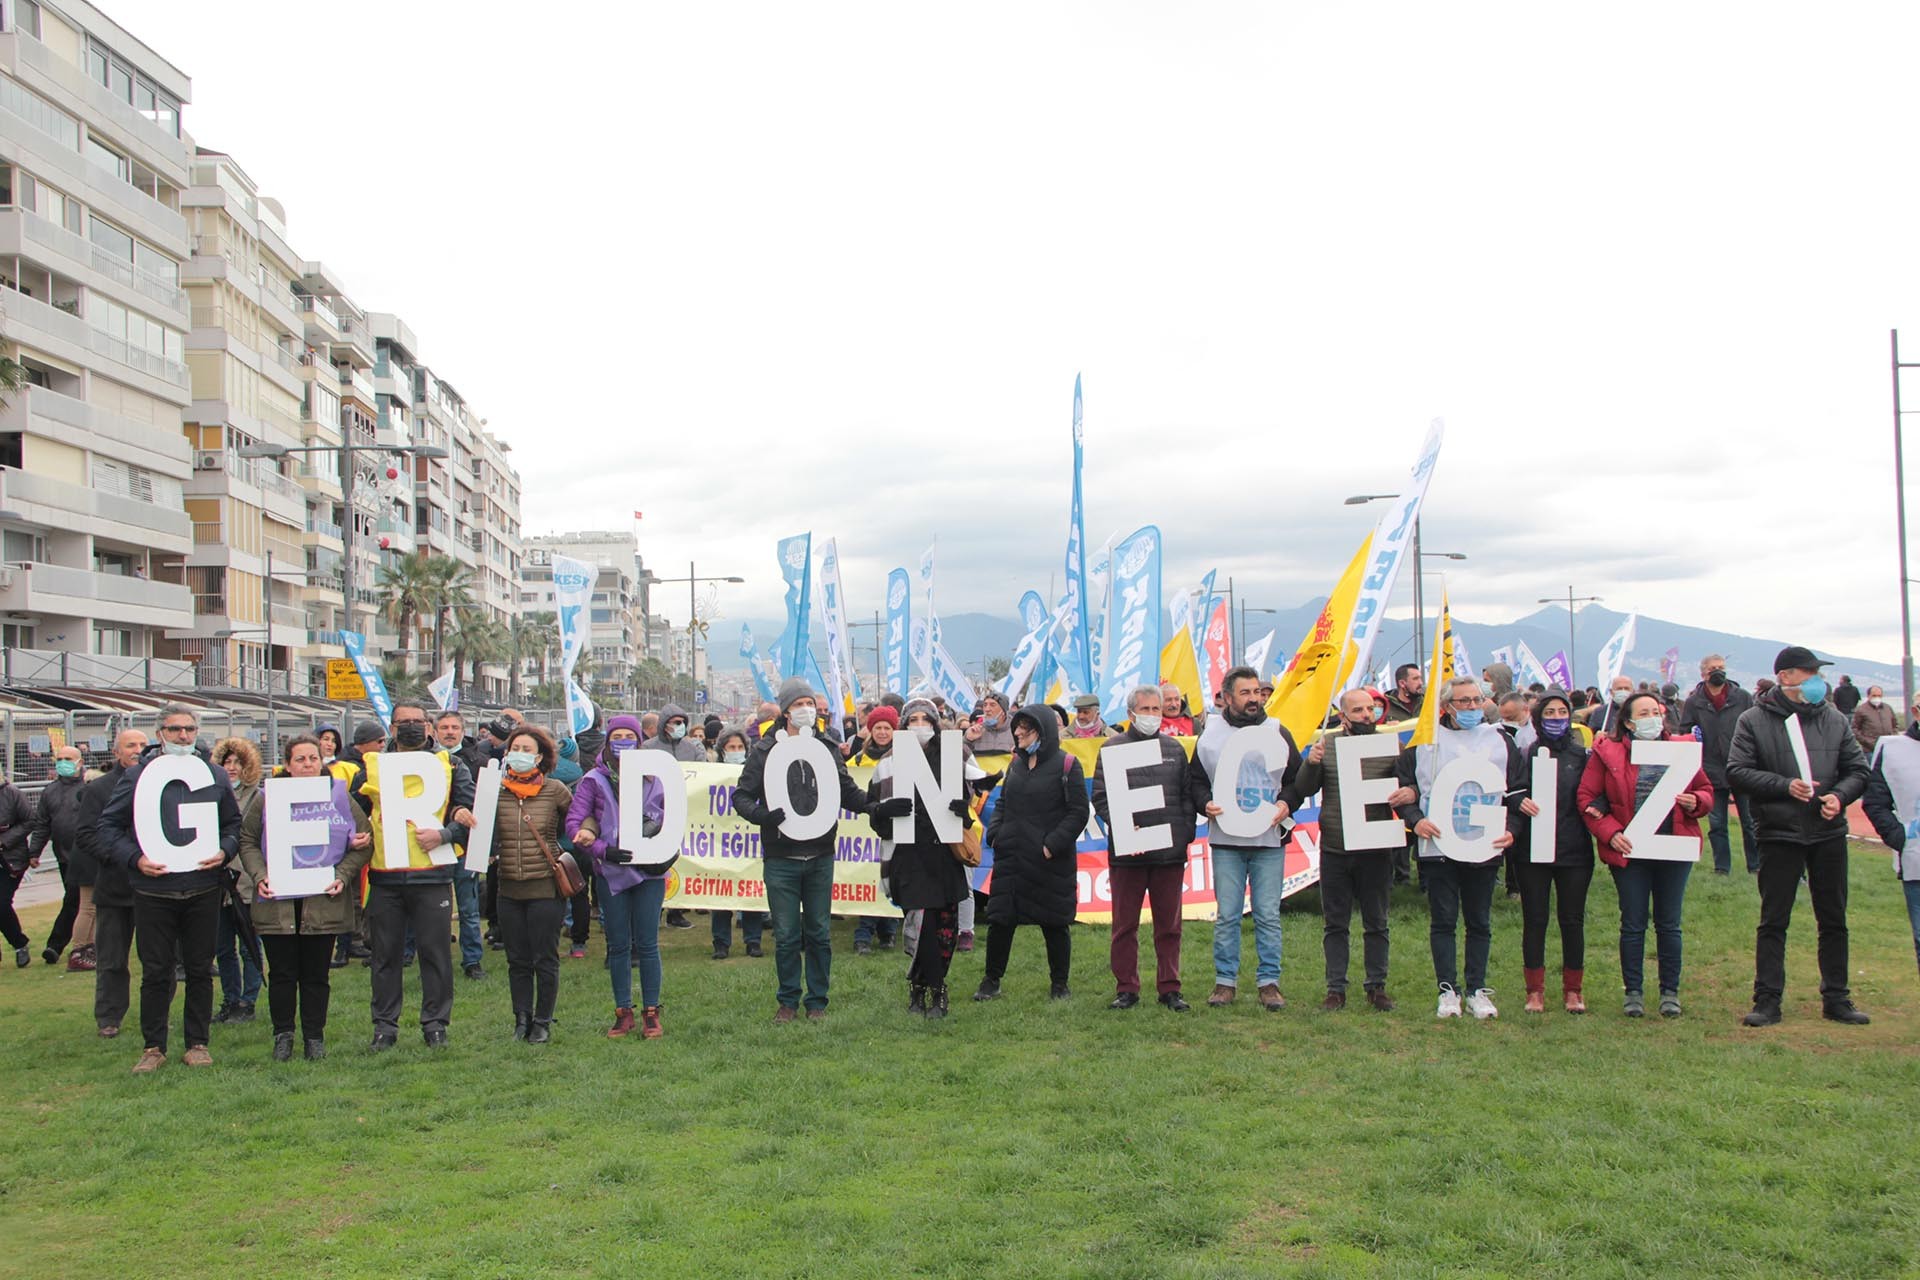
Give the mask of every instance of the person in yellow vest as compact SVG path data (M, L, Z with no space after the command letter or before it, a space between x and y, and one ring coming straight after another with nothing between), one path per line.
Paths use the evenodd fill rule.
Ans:
M409 929L417 943L421 992L420 1025L428 1047L445 1047L453 994L450 936L455 862L437 866L428 855L443 845L465 845L473 819L474 778L464 763L446 751L430 747L430 722L423 705L403 701L393 706L389 738L382 751L376 743L363 750L362 771L350 785L352 794L368 815L374 842L365 912L367 938L371 953L371 1010L374 1033L371 1047L376 1053L395 1046L403 993L403 957ZM380 764L383 754L432 751L448 774L449 798L439 813L442 827L412 827L405 850L388 848L385 836Z

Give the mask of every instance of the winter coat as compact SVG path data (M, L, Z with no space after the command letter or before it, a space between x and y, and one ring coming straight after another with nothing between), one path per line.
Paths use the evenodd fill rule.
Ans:
M1751 801L1751 815L1743 808L1742 821L1752 821L1756 841L1809 845L1847 836L1846 806L1864 795L1869 775L1867 762L1847 718L1829 704L1791 703L1778 687L1768 690L1738 719L1728 759L1729 781L1735 793ZM1815 799L1806 803L1794 799L1789 794L1789 783L1801 775L1784 725L1788 716L1799 717L1814 782ZM1841 812L1831 819L1821 817L1819 799L1830 792L1841 800Z
M1877 708L1867 701L1862 701L1852 713L1851 720L1852 730L1864 753L1871 755L1875 743L1880 737L1898 733L1897 717L1892 707L1883 703Z
M1679 718L1679 732L1685 733L1698 730L1697 735L1703 746L1703 767L1717 791L1727 787L1727 760L1732 742L1734 728L1741 714L1753 705L1753 695L1730 679L1723 687L1726 695L1724 705L1716 709L1711 698L1711 687L1705 680L1696 685L1683 702Z
M1096 762L1090 803L1102 826L1110 829L1106 767L1107 751L1127 743L1149 741L1158 745L1160 758L1155 766L1129 771L1128 782L1134 790L1160 789L1163 803L1137 814L1135 821L1141 829L1164 824L1170 828L1170 838L1162 847L1131 855L1109 854L1112 864L1153 867L1185 865L1196 833L1198 818L1212 802L1210 781L1197 759L1190 759L1178 740L1159 732L1149 736L1130 728L1108 740Z
M1556 785L1555 866L1591 867L1594 856L1594 841L1583 819L1579 790L1591 753L1570 723L1566 733L1557 743L1539 733L1540 716L1536 705L1534 724L1537 737L1533 750L1527 752L1523 762L1531 796L1532 762L1541 748L1550 751L1556 762ZM1521 842L1519 858L1530 860L1532 823L1539 819L1522 816L1516 839Z
M27 843L29 858L39 858L50 844L67 880L72 878L75 872L74 863L79 855L78 810L80 795L85 784L80 775L69 778L55 778L40 793Z
M335 878L345 886L336 897L320 894L298 899L265 898L254 892L250 915L256 931L263 935L330 935L351 932L361 873L372 855L371 841L359 849L349 847L335 868ZM257 887L260 881L269 879L264 850L264 795L257 793L246 808L241 824L240 861L248 880ZM349 804L357 833L371 833L367 816L358 804ZM339 790L336 795L344 794L344 783L332 778Z
M465 735L457 748L443 748L436 742L432 743L428 749L447 750L450 755L464 763L472 775L477 775L494 758L492 752L472 735Z
M1309 756L1300 758L1296 772L1283 788L1280 797L1292 813L1317 792L1321 795L1319 830L1322 855L1348 853L1344 838L1340 782L1334 754L1363 736L1342 732L1324 736L1320 741L1322 760L1316 764ZM1387 756L1361 760L1361 778L1371 781L1394 777L1398 756ZM1388 808L1384 813L1370 813L1369 817L1384 818L1394 816Z
M1848 681L1836 684L1831 695L1834 706L1845 715L1852 716L1864 699L1860 687Z
M691 721L684 709L670 702L661 710L659 723L660 731L656 737L642 743L643 749L660 750L683 762L706 762L709 758L703 745L684 734L677 742L666 738L665 727L670 718L681 717L690 727Z
M77 807L78 855L75 861L75 881L79 884L92 884L95 906L128 907L133 906L132 891L125 870L106 853L101 844L98 824L100 816L118 783L123 770L116 764L83 786Z
M1394 722L1411 722L1418 719L1424 700L1424 695L1408 700L1401 698L1396 686L1395 691L1385 694L1386 708L1386 720Z
M986 838L994 854L987 916L994 925L1070 925L1078 914L1077 841L1087 825L1090 808L1085 778L1078 759L1060 748L1059 722L1050 707L1036 702L1017 714L1033 723L1040 739L1034 754L1017 753L1008 764Z
M794 841L780 832L778 825L770 820L771 808L766 802L765 773L767 758L777 744L789 736L783 720L775 720L751 745L733 796L734 812L760 828L762 858L807 858L834 854L838 828L831 828L823 835L807 841ZM788 793L796 812L812 812L822 800L821 782L809 765L798 761L789 766ZM837 746L823 737L833 758L840 809L863 815L871 809L867 797L852 780Z
M1012 716L1010 712L997 727L989 727L982 720L979 736L968 744L975 753L1011 754L1016 748L1011 729Z
M606 852L619 847L619 778L604 764L589 771L574 789L563 830L570 836L583 831L585 838L573 841L576 854L584 853L591 859L592 871L604 879L608 890L616 895L635 887L649 879L665 879L665 874L648 877L630 863L607 863ZM643 783L642 820L657 828L664 816L664 790L658 778L648 777Z
M497 878L499 896L514 900L533 900L558 897L560 892L540 843L542 838L558 857L561 826L567 816L574 797L567 787L551 777L544 777L539 791L531 798L524 798L503 785L496 810L492 874Z
M0 781L0 858L10 870L18 872L26 868L30 860L28 848L34 817L32 802L10 782Z
M133 802L139 780L144 771L163 751L159 743L149 746L136 765L120 775L99 819L99 844L103 859L112 859L123 868L133 892L167 896L182 896L226 887L227 865L151 877L140 871L137 864L142 854L134 829ZM183 830L177 813L182 804L212 801L217 807L219 847L229 865L238 857L241 817L226 770L212 765L209 751L195 747L195 753L207 764L213 778L211 786L190 792L179 786L167 786L161 797L162 822L169 831Z
M1864 811L1880 838L1895 855L1895 870L1899 874L1900 862L1899 855L1906 843L1904 816L1897 812L1890 786L1884 774L1882 752L1876 752L1872 759L1869 782L1862 802ZM1904 736L1920 742L1920 719L1909 723Z
M243 858L229 864L229 870L233 873L237 892L241 902L251 904L255 898L255 887L258 877L247 870ZM244 828L244 816L253 803L262 796L262 788L260 783L237 782L232 784L236 807L242 815L242 825Z
M1611 838L1625 830L1635 816L1639 767L1630 762L1632 740L1620 740L1609 736L1596 739L1580 779L1577 798L1582 819L1593 836L1601 859L1612 867L1626 867L1629 858L1610 847ZM1671 834L1698 840L1700 832L1699 820L1712 810L1714 790L1703 769L1698 769L1684 790L1697 800L1694 814L1686 814L1675 801L1669 817L1660 824ZM1592 806L1604 809L1598 818L1588 816L1585 811ZM1690 741L1690 735L1677 735L1666 740Z
M445 825L439 829L442 845L465 846L469 832L467 827L451 821L451 815L462 809L470 810L475 798L474 776L459 756L429 743L420 753L440 755L449 765L449 798L440 815ZM359 772L350 784L350 793L358 804L367 811L377 846L383 838L377 780L372 776L378 771L377 758L384 753L362 751ZM379 883L394 885L421 884L452 884L458 858L453 863L385 869L370 866L369 873ZM393 754L401 754L397 747L389 747ZM371 781L375 790L366 790Z
M949 846L940 839L924 806L916 804L913 816L913 841L905 843L887 841L895 826L891 820L876 820L876 831L883 836L883 869L890 899L904 910L953 908L972 893L966 868L955 858ZM894 760L900 750L922 750L936 779L939 775L939 746L937 738L924 746L910 738L896 738L892 748L877 761L867 794L870 808L894 795ZM970 812L963 826L978 831L980 819ZM970 768L977 772L977 767L963 761L963 774Z

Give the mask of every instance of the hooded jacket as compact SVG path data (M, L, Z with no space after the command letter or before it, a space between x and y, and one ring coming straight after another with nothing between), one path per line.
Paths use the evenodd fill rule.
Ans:
M91 871L85 881L74 879L76 861L80 856L78 830L78 804L85 780L77 773L73 778L56 777L40 792L27 845L29 858L37 858L50 844L62 868L64 877L76 884L92 883Z
M1078 913L1077 842L1086 827L1090 810L1086 781L1078 759L1060 748L1059 722L1050 707L1037 702L1021 709L1012 719L1028 721L1035 729L1039 740L1034 753L1016 753L1005 772L986 839L994 853L987 916L995 924L1071 925Z
M667 738L666 727L669 721L677 717L690 729L692 722L686 711L676 704L668 703L661 710L657 736L642 743L644 749L661 750L684 762L705 762L709 759L703 745L685 734L677 741Z
M1755 840L1808 845L1846 837L1845 807L1864 795L1870 770L1847 717L1825 701L1818 704L1794 703L1776 686L1758 697L1737 721L1727 764L1730 785L1736 794L1752 799ZM1791 798L1789 784L1801 775L1785 727L1788 716L1799 718L1814 781L1814 800L1803 802ZM1830 792L1840 799L1842 811L1830 820L1819 815L1819 798Z
M223 888L229 865L238 858L241 816L226 770L212 765L210 752L196 746L195 753L207 765L214 779L210 787L190 792L179 786L167 786L160 797L161 819L167 831L183 832L178 813L183 804L212 800L217 809L219 847L227 862L221 866L149 877L137 867L142 853L135 833L133 803L139 779L153 760L162 754L162 744L150 745L134 767L120 774L98 821L98 844L103 860L113 860L122 868L133 892L164 896L183 896Z
M967 899L972 892L966 868L956 859L948 845L940 839L924 806L916 804L912 817L913 839L905 844L889 841L895 823L883 819L874 824L883 841L883 870L890 899L903 910L948 909ZM870 808L894 795L896 760L903 751L920 751L925 755L931 772L938 778L940 766L938 738L923 745L908 734L896 736L890 748L875 763L867 794ZM963 747L961 793L967 795L968 784L984 774ZM979 819L971 813L963 822L966 829L979 829Z
M582 832L586 838L573 841L574 852L587 854L592 859L592 872L604 880L608 892L618 895L650 879L665 879L664 874L649 877L632 864L607 862L607 853L620 847L619 766L614 753L602 749L599 764L585 774L575 786L562 831L569 837ZM650 777L643 781L642 802L643 830L657 831L664 816L664 791L658 779ZM639 736L640 724L636 717L621 715L608 720L607 733L623 728Z
M789 736L786 723L789 706L811 692L799 681L790 681L782 690L780 713L751 744L732 800L735 812L761 829L762 858L809 858L832 855L836 846L837 828L809 841L794 841L783 834L771 817L773 810L766 802L765 773L767 759L774 747ZM797 809L810 813L822 799L822 782L805 762L793 762L787 778L789 798ZM831 740L816 732L827 743L836 773L835 782L841 809L864 815L872 808L866 796L852 780L840 751Z
M1134 790L1160 789L1163 803L1140 813L1135 820L1141 828L1167 824L1171 836L1165 846L1133 855L1110 854L1110 862L1139 866L1184 866L1197 829L1197 819L1212 801L1210 781L1197 759L1190 759L1178 740L1164 733L1144 734L1130 727L1109 739L1097 757L1090 803L1102 826L1110 829L1106 771L1107 750L1132 742L1152 741L1159 747L1160 759L1155 766L1131 771L1127 777Z
M1700 681L1682 703L1679 718L1679 732L1695 732L1703 746L1703 769L1717 790L1727 788L1727 763L1735 726L1740 716L1753 705L1754 695L1730 679L1723 686L1725 693L1724 706L1714 707L1709 682Z

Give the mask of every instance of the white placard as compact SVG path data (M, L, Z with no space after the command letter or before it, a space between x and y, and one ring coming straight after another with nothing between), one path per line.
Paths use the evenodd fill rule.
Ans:
M1426 810L1427 816L1439 827L1440 835L1432 842L1447 858L1468 863L1481 863L1500 855L1492 842L1504 833L1506 811L1502 803L1507 781L1504 770L1486 757L1468 754L1456 757L1440 770L1434 782ZM1467 782L1475 783L1493 798L1470 806L1466 814L1467 824L1480 832L1477 836L1463 837L1457 833L1454 814L1458 790Z
M1406 841L1406 825L1396 816L1370 820L1366 815L1368 804L1384 806L1399 784L1392 776L1367 781L1363 775L1363 760L1391 758L1399 754L1400 746L1397 734L1375 732L1371 734L1329 736L1322 739L1324 757L1331 756L1340 797L1341 839L1346 851L1402 847Z
M504 775L501 761L494 759L475 775L475 797L471 808L474 818L466 846L464 869L473 873L485 873L490 857Z
M963 820L951 811L951 801L961 798L964 789L962 735L959 730L944 730L937 735L940 776L947 780L944 789L937 783L933 770L924 753L911 737L897 734L891 754L893 761L893 796L911 798L917 810L928 817L939 840L949 844L960 842L964 833ZM895 844L911 843L915 839L914 825L917 817L910 815L892 820L891 838Z
M1162 762L1162 748L1157 738L1103 746L1099 756L1099 768L1103 777L1107 802L1110 848L1114 856L1130 856L1169 848L1172 834L1170 823L1165 822L1145 827L1138 826L1139 815L1165 806L1168 802L1163 785L1137 787L1129 784L1129 770L1153 768Z
M1665 766L1648 797L1624 829L1631 848L1630 859L1696 862L1700 857L1700 842L1698 838L1656 832L1701 766L1702 743L1692 740L1633 741L1629 760L1638 768Z
M1785 719L1785 731L1802 780L1813 786L1815 782L1810 763L1810 757L1802 728L1797 714L1789 714Z
M195 871L201 862L220 854L218 801L214 800L183 802L177 805L177 826L192 836L185 845L170 843L162 816L162 796L170 786L179 785L194 793L218 787L211 766L196 753L182 756L157 754L141 770L133 801L134 831L141 854L173 873Z
M783 837L796 842L816 839L831 833L837 826L840 807L838 772L832 748L819 737L788 735L780 740L768 754L763 775L766 808L784 810L787 818L778 828ZM788 783L791 767L803 762L811 767L816 779L818 796L816 806L811 812L803 814L794 809Z
M437 754L426 752L382 752L377 755L379 780L378 801L382 826L382 855L379 870L405 870L410 867L409 824L420 830L442 830L446 820L442 817L450 796L450 773L447 764ZM457 846L444 843L427 852L430 865L450 865L459 859Z
M1557 860L1558 791L1558 766L1555 757L1544 747L1535 753L1531 763L1531 798L1540 811L1531 820L1530 861L1535 864L1551 864Z
M269 778L263 785L262 848L272 900L308 897L324 893L337 877L337 866L294 867L295 849L330 843L331 823L325 818L295 818L294 807L333 806L333 780L330 776Z
M1222 813L1210 820L1211 831L1230 838L1255 839L1264 835L1272 828L1277 809L1273 802L1263 800L1251 809L1241 809L1238 781L1243 763L1249 755L1259 755L1266 766L1277 792L1290 755L1286 743L1281 737L1279 721L1270 717L1257 724L1238 728L1228 735L1217 759L1213 777L1213 800L1222 807Z
M617 837L619 847L630 852L634 863L651 865L668 861L681 847L688 824L687 789L680 763L670 752L657 749L636 749L619 754L619 829ZM651 837L643 836L645 781L649 778L656 779L663 792L663 813L660 831Z

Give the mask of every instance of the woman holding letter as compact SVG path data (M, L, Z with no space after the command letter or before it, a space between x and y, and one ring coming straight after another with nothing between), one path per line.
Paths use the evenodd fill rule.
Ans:
M1650 904L1656 934L1661 1016L1678 1018L1682 1011L1678 996L1682 956L1681 910L1692 861L1637 857L1626 828L1649 798L1664 769L1641 769L1630 761L1634 741L1666 741L1666 708L1657 696L1649 693L1629 697L1607 731L1596 738L1577 793L1585 823L1598 843L1600 857L1612 868L1621 907L1620 952L1625 1017L1644 1017L1644 943ZM1698 769L1657 827L1657 834L1686 837L1698 846L1700 816L1711 811L1714 791L1703 770ZM1693 742L1691 735L1674 735L1672 741Z
M642 1033L645 1038L659 1038L663 1033L660 1017L662 966L658 939L666 884L665 867L655 871L633 864L631 852L621 847L619 804L621 753L640 749L641 722L630 714L611 717L599 764L581 779L565 821L576 850L589 855L598 885L616 1015L607 1037L624 1039L635 1027L632 993L633 957L637 954L642 987ZM649 776L643 788L643 835L657 834L665 811L661 782Z
M365 811L348 799L346 783L329 777L333 810L354 826L333 869L333 877L320 895L281 899L274 894L265 850L271 835L266 826L265 793L256 790L242 817L240 859L254 886L251 920L261 939L267 962L267 994L274 1036L272 1055L275 1062L291 1059L297 1008L303 1036L305 1059L317 1060L325 1056L324 1035L330 996L330 963L335 937L349 929L361 871L371 856L371 831ZM285 776L292 778L326 778L320 741L304 733L288 740L284 749Z
M1537 1013L1545 1010L1545 944L1550 908L1557 902L1562 962L1563 1005L1568 1013L1583 1014L1584 918L1594 864L1593 841L1583 821L1577 793L1590 756L1573 727L1571 702L1564 690L1550 687L1535 704L1532 720L1536 741L1526 753L1529 773L1540 750L1550 753L1555 765L1554 856L1550 862L1533 862L1530 839L1517 842L1517 870L1523 912L1523 970L1526 989L1525 1011ZM1531 797L1521 802L1520 811L1528 820L1528 836L1542 814Z
M506 743L502 789L496 812L492 851L497 860L499 922L509 966L509 986L515 1019L514 1039L536 1044L547 1044L556 1000L559 968L558 939L567 904L555 876L560 834L573 794L551 774L558 756L552 738L538 726L516 725Z

